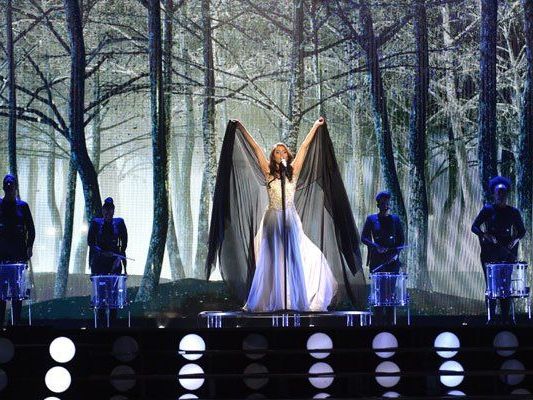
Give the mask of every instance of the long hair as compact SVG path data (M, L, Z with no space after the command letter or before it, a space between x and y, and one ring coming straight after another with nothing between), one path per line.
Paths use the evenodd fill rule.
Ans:
M273 147L270 153L269 160L269 172L271 176L276 177L279 173L279 167L275 160L274 154L277 147L280 146L284 147L287 152L287 166L286 175L289 181L292 181L293 173L293 168L291 164L294 158L293 154L287 146L283 143L276 143Z

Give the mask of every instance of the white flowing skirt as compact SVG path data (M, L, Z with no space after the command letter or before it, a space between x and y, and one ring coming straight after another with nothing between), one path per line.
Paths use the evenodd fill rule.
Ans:
M263 218L261 228L255 238L256 268L248 298L244 309L253 312L266 312L287 309L302 311L326 311L336 293L338 284L332 273L325 257L318 247L303 232L301 221L294 207L288 207L286 211L287 241L287 304L285 305L284 255L283 236L283 216L281 210L267 209Z

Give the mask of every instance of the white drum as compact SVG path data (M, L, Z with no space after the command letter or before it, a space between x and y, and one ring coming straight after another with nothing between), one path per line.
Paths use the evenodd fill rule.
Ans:
M528 265L524 262L519 262L515 263L489 263L486 265L487 297L493 299L500 298L519 297L528 297L530 289L528 285Z
M4 301L9 300L25 300L29 298L29 292L28 265L25 263L7 263L3 264L0 264L0 300Z
M370 274L371 281L370 290L370 296L369 301L371 306L405 306L408 304L407 285L407 273L403 272L396 273L388 272L377 272Z
M118 274L116 275L94 275L90 277L92 284L91 302L94 308L106 308L113 309L122 308L128 305L126 279L127 281L127 275Z

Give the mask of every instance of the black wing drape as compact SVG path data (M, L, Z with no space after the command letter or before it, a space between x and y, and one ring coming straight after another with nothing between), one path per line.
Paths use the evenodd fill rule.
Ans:
M218 258L221 274L232 293L244 303L255 271L254 237L257 233L268 202L264 177L253 151L234 121L230 121L227 126L220 157L213 203L209 239L209 250L206 262L207 277L215 267ZM318 130L311 143L298 180L295 204L305 233L324 254L333 273L339 284L338 300L347 299L359 307L365 304L366 292L359 245L359 238L344 185L342 181L327 127L323 125Z
M359 246L360 240L348 198L335 156L332 142L326 124L320 126L310 146L299 176L295 198L296 207L301 220L304 232L324 254L333 273L339 284L339 290L340 300L347 297L353 304L361 307L366 304L366 292L365 281L362 269L362 260Z

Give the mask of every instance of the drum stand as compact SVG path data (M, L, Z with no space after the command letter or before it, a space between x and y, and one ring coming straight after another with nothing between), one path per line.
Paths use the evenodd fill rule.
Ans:
M94 321L94 328L98 328L98 313L99 307L93 307ZM105 306L106 318L106 325L108 329L110 326L110 313L111 309L109 306ZM130 305L127 305L128 319L128 328L131 328L131 312L129 306ZM117 315L119 309L123 309L124 307L122 308L115 308L116 311L117 309Z
M374 315L374 307L388 308L392 307L393 309L393 325L396 326L397 324L397 308L400 307L405 307L406 311L407 323L407 325L411 326L411 319L410 312L409 297L407 297L407 300L406 304L401 306L393 305L383 306L385 305L375 306L371 304L368 309L370 313L369 318L370 325L372 325L372 318Z
M407 317L407 325L411 325L410 310L409 302L409 298L407 298L407 302L405 306L402 307L406 307ZM397 323L397 307L399 306L393 306L393 324L396 325Z
M22 302L22 301L27 300L28 302L28 325L32 327L32 316L31 307L32 303L31 297L19 300ZM13 303L12 299L9 300L10 304L10 314L11 326L14 326L14 316ZM22 308L22 304L21 305Z
M531 320L532 316L531 305L531 296L529 290L526 296L509 296L508 298L510 301L511 313L512 321L515 322L515 301L521 299L525 301L525 308L528 315L528 319ZM486 294L487 314L487 322L491 321L493 317L491 314L489 302L489 298ZM499 296L497 299L501 299ZM500 306L501 308L501 303Z

